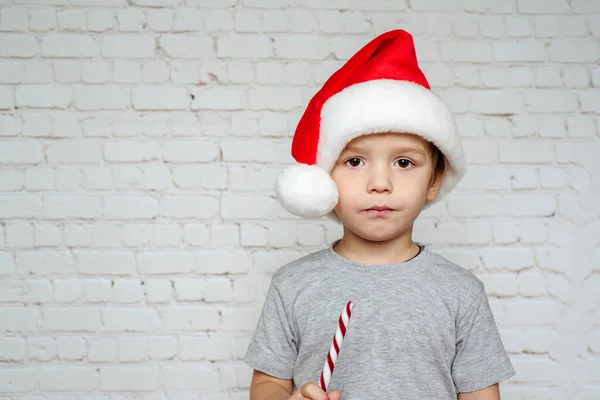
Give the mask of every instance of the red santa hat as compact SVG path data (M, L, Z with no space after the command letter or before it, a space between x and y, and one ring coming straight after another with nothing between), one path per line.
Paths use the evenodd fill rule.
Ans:
M432 92L425 76L418 65L412 36L404 30L395 30L380 35L361 49L330 77L311 100L298 125L292 143L292 155L297 162L280 173L276 180L275 191L283 207L293 214L307 218L315 218L328 214L336 219L332 212L339 199L337 187L329 174L347 143L359 136L376 133L395 132L416 134L436 145L446 158L446 167L436 200L426 203L425 208L438 201L455 187L465 173L465 162L461 142L450 110L439 97Z

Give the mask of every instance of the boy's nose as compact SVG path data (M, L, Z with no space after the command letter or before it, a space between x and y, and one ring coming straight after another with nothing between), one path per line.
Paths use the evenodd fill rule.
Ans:
M376 168L370 176L368 184L368 192L392 192L393 186L390 172L388 168Z

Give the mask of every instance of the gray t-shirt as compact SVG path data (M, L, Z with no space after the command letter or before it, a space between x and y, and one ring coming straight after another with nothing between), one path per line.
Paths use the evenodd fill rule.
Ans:
M293 380L294 390L308 381L318 382L341 312L348 301L353 301L354 307L328 389L341 391L343 400L379 398L424 399L456 399L456 393L476 391L516 375L505 351L481 281L472 273L424 247L419 256L400 264L375 265L353 262L342 257L333 251L336 241L326 249L312 253L279 268L273 276L264 306L245 358L250 367L276 377Z

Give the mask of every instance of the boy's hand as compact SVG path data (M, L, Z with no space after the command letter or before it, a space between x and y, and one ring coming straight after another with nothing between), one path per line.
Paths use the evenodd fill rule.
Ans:
M303 385L295 392L294 392L290 398L290 400L341 400L341 393L338 391L334 391L326 393L322 390L320 386L313 382L310 382Z

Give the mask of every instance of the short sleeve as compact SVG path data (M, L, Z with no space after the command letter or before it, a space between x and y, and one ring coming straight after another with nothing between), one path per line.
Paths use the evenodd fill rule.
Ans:
M251 367L272 376L282 379L292 379L296 359L298 354L297 343L292 324L286 311L282 297L275 283L271 281L265 302L254 333L245 356L245 362Z
M515 372L502 343L485 291L482 289L468 309L460 318L457 325L456 344L456 352L452 367L452 374L457 392L473 392L487 387L514 376Z

